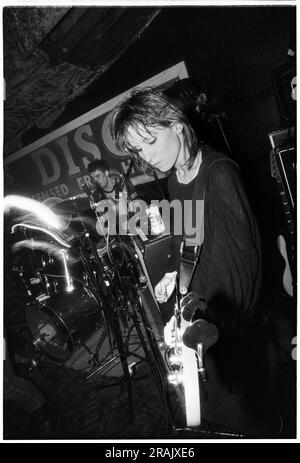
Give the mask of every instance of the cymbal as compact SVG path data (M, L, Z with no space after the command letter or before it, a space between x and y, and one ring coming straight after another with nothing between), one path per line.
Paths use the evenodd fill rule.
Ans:
M77 195L66 199L54 205L52 208L55 212L62 213L70 213L73 215L79 214L77 213L86 211L90 209L90 201L88 197L86 196Z
M73 218L83 215L83 213L90 210L90 200L86 195L80 194L79 195L64 199L56 197L52 197L45 200L44 202L47 206L53 210L53 212L59 216L63 226L61 230L66 230L69 226Z

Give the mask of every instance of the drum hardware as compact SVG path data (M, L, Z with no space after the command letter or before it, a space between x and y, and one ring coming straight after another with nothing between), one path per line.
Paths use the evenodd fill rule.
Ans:
M124 294L125 296L127 313L132 322L142 346L146 361L147 361L151 369L159 391L162 395L164 402L166 399L166 393L164 381L161 372L161 366L159 363L159 356L158 347L154 338L152 328L149 323L142 305L142 301L139 295L139 291L143 291L147 285L148 280L142 272L142 266L140 266L139 271L132 274L135 283L134 286L134 298L129 296L129 292L127 287L123 288L123 281L117 279L117 283L121 289L121 294L124 304ZM127 364L127 359L129 354L134 355L140 359L142 358L135 353L131 353L127 346L119 345L118 346L121 361L122 363L122 356L124 357L123 364L124 378L127 385L129 407L132 420L133 419L131 381L131 372ZM139 260L133 248L131 250L132 255L135 256L135 262ZM104 367L100 366L101 370ZM133 267L134 263L130 266Z
M132 279L134 288L144 282L143 278L137 279L137 272L135 272L134 266L137 262L128 264L129 260L125 250L119 237L116 238L116 242L112 243L107 242L106 248L97 248L90 238L89 234L83 234L84 236L79 240L78 247L85 271L85 279L90 281L98 296L103 302L103 317L110 347L111 362L116 357L114 354L116 347L122 367L127 388L130 414L130 418L133 419L132 389L131 382L131 375L127 361L128 355L128 346L124 345L123 335L131 331L133 325L135 327L142 344L145 353L150 361L150 357L147 346L140 327L140 321L137 315L135 304L132 300L133 295L129 293L128 289L124 283L123 278L120 271L117 252L121 253L122 263L124 258L127 270ZM99 349L100 338L92 361L97 365L97 356ZM100 364L92 373L95 374L103 369L103 365ZM98 217L97 209L94 208L95 215ZM132 326L127 325L129 320L131 320Z
M21 258L23 258L23 263L17 274L28 296L36 300L40 301L40 300L60 292L72 291L76 285L73 281L79 282L81 286L84 285L84 281L71 276L71 269L68 263L69 261L66 251L60 251L58 258L55 259L47 254L38 250L30 251L30 253L26 252Z
M114 356L114 350L112 340L113 337L118 352L124 374L125 381L127 385L127 387L130 415L131 419L133 419L132 390L130 379L130 374L127 361L127 353L123 341L120 314L120 308L116 294L116 292L120 301L120 291L124 290L117 266L116 265L115 271L116 278L110 281L109 276L104 270L103 266L98 254L97 250L94 245L90 243L98 269L105 274L104 285L98 287L101 297L104 301L104 318L107 324L107 331L109 335L110 348L110 352L112 359ZM102 369L102 365L95 369L95 373ZM128 301L128 306L130 306L130 301ZM115 265L114 260L113 263Z
M33 230L42 232L50 236L56 241L63 246L67 248L70 248L71 246L64 235L56 230L49 227L42 226L38 224L30 222L21 222L23 223L18 223L13 225L11 229L11 233L14 233L17 227L26 228Z
M85 212L90 209L90 202L89 198L85 195L80 195L80 194L69 198L57 200L59 198L50 198L44 201L45 204L49 200L49 206L53 211L60 219L64 224L63 232L66 231L70 224L72 220L76 217L80 217Z
M38 302L27 307L26 312L27 323L30 330L33 343L36 349L40 350L51 359L55 361L62 362L66 361L74 350L80 345L84 345L84 342L101 321L101 317L99 305L96 297L86 287L81 290L77 289L74 292L55 295L50 297L46 300Z
M136 249L137 249L136 238L130 235L126 237L131 241L128 247L124 244L124 237L118 237L120 244L130 252L133 259L127 267L134 282L135 297L133 301L129 294L127 286L124 283L114 259L114 255L110 256L115 272L113 282L114 288L118 286L121 296L121 302L125 303L126 310L129 316L132 321L142 345L146 358L152 370L160 392L165 401L166 396L165 383L162 379L162 367L158 362L160 357L156 341L142 305L141 299L139 295L139 291L143 291L151 283L145 273ZM129 370L126 357L129 353L123 350L124 348L120 333L119 319L113 318L112 323L116 322L114 333L117 337L117 344L124 373L125 380L127 384L129 406L131 417L133 419L132 408L132 395ZM150 346L150 351L146 342L146 337ZM94 214L98 215L96 209ZM117 311L112 310L115 315Z
M19 278L25 289L27 296L31 297L32 296L32 292L24 277L24 270L23 266L18 267L20 268L13 268L13 272L14 270L18 275Z
M148 283L148 279L144 272L134 246L135 237L126 235L127 243L124 237L118 236L111 242L107 239L106 246L96 245L83 222L83 231L70 241L62 234L52 230L25 224L26 231L35 232L45 232L46 236L62 246L60 264L64 268L60 276L53 271L59 260L50 253L42 254L38 268L26 278L29 288L37 292L26 307L26 318L33 346L37 352L41 352L52 360L59 363L66 362L78 347L83 346L91 355L90 363L93 369L87 378L106 368L118 359L121 363L124 377L127 387L130 417L133 421L132 373L128 364L128 355L134 355L140 359L145 357L151 367L155 379L164 398L165 396L160 370L157 366L155 343L153 339L151 326L147 321L139 294ZM110 357L103 363L99 357L103 336L99 337L95 350L91 352L86 345L86 339L93 333L99 324L104 327L110 351ZM133 329L135 329L144 353L144 357L130 351L128 340ZM68 258L73 252L77 255L82 268L81 279L72 273ZM60 282L64 282L64 288L60 287ZM82 285L77 285L78 280Z
M69 292L73 291L74 287L72 281L72 280L70 277L69 270L67 262L68 258L66 251L67 250L61 250L63 261L65 273L66 285L66 291Z
M91 239L89 233L84 231L78 244L83 265L85 272L85 279L89 281L95 292L103 303L103 319L107 335L110 351L112 353L114 349L111 332L111 330L117 343L119 338L115 335L116 329L116 323L113 319L113 315L116 306L119 310L119 304L116 298L117 290L114 280L114 274L111 270L112 265L115 265L115 262L108 265L108 262L103 259L103 252L97 252L99 251ZM107 309L113 304L113 309L111 310ZM109 247L106 252L110 252Z
M91 373L87 375L86 380L90 379L92 377L96 374L104 370L104 369L112 364L118 360L120 356L120 354L118 353L107 361L105 362L100 366L96 369L94 369Z
M27 296L28 296L30 301L36 301L34 300L40 301L46 298L50 297L50 285L48 279L43 275L38 272L32 277L28 279L25 278L24 272L19 272L18 275L26 291Z

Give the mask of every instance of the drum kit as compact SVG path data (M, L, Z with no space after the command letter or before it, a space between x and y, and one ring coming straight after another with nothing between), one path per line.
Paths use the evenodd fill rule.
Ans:
M85 380L89 381L96 374L111 376L111 368L118 372L115 376L126 383L130 419L133 420L132 364L146 360L163 401L167 394L164 366L159 347L163 325L159 309L144 259L145 240L143 235L130 232L111 235L101 235L97 232L98 214L91 199L81 195L63 200L52 198L46 201L46 206L59 217L61 227L55 229L48 224L37 223L28 216L21 221L9 227L12 259L9 265L15 282L10 292L14 294L14 300L10 307L18 306L18 312L22 314L22 324L27 332L20 337L26 342L25 349L29 356L30 369L39 366L40 361L50 361L85 373ZM85 353L85 367L76 368L80 351ZM150 231L152 225L146 210L145 215Z
M13 267L16 283L18 299L22 301L25 308L26 320L32 344L38 355L60 363L65 362L80 348L85 347L87 341L101 326L106 333L111 352L117 347L122 362L126 362L123 338L132 328L132 315L135 311L132 306L138 298L138 289L145 285L146 279L135 251L135 237L128 235L100 236L96 231L97 216L92 209L89 198L81 195L63 200L55 197L45 201L46 205L60 217L62 226L60 231L53 231L47 226L37 226L27 221L13 226L14 246L14 256ZM98 344L96 353L91 353L92 363L97 366L101 363Z
M25 350L31 357L31 368L39 366L39 361L46 360L72 368L72 359L81 350L85 350L88 358L87 367L79 369L86 371L85 381L89 381L98 372L105 375L116 362L121 366L122 381L126 383L130 419L134 421L132 378L132 356L147 362L153 379L172 425L174 427L170 402L167 398L169 393L168 373L177 374L177 363L172 364L171 359L175 351L172 343L169 349L163 339L163 321L156 301L143 255L143 238L139 235L127 234L99 236L96 231L97 216L88 197L76 196L63 200L52 198L46 201L46 205L62 220L59 232L47 225L24 219L11 227L12 251L11 269L14 275L14 296L24 316L27 333ZM180 406L184 409L182 386L174 383ZM150 228L154 223L154 233L160 222L149 217ZM139 344L139 350L129 350L133 344ZM92 349L89 342L93 337L94 343ZM191 408L195 407L195 401L192 397ZM146 215L150 216L151 209L146 211ZM130 336L134 334L134 343ZM105 343L105 354L102 348Z

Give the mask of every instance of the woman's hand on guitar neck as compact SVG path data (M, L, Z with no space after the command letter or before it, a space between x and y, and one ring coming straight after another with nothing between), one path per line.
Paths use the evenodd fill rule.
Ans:
M156 285L154 290L156 299L160 303L164 303L168 301L174 290L176 283L176 279L177 271L173 271L175 272L166 273L164 276L157 285Z

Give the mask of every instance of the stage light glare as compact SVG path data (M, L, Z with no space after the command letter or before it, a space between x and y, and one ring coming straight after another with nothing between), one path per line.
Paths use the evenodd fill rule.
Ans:
M8 214L11 208L15 208L33 213L39 221L41 221L47 225L58 230L63 230L63 225L61 219L54 213L52 209L45 204L31 198L26 197L18 195L7 195L4 199L4 212Z

